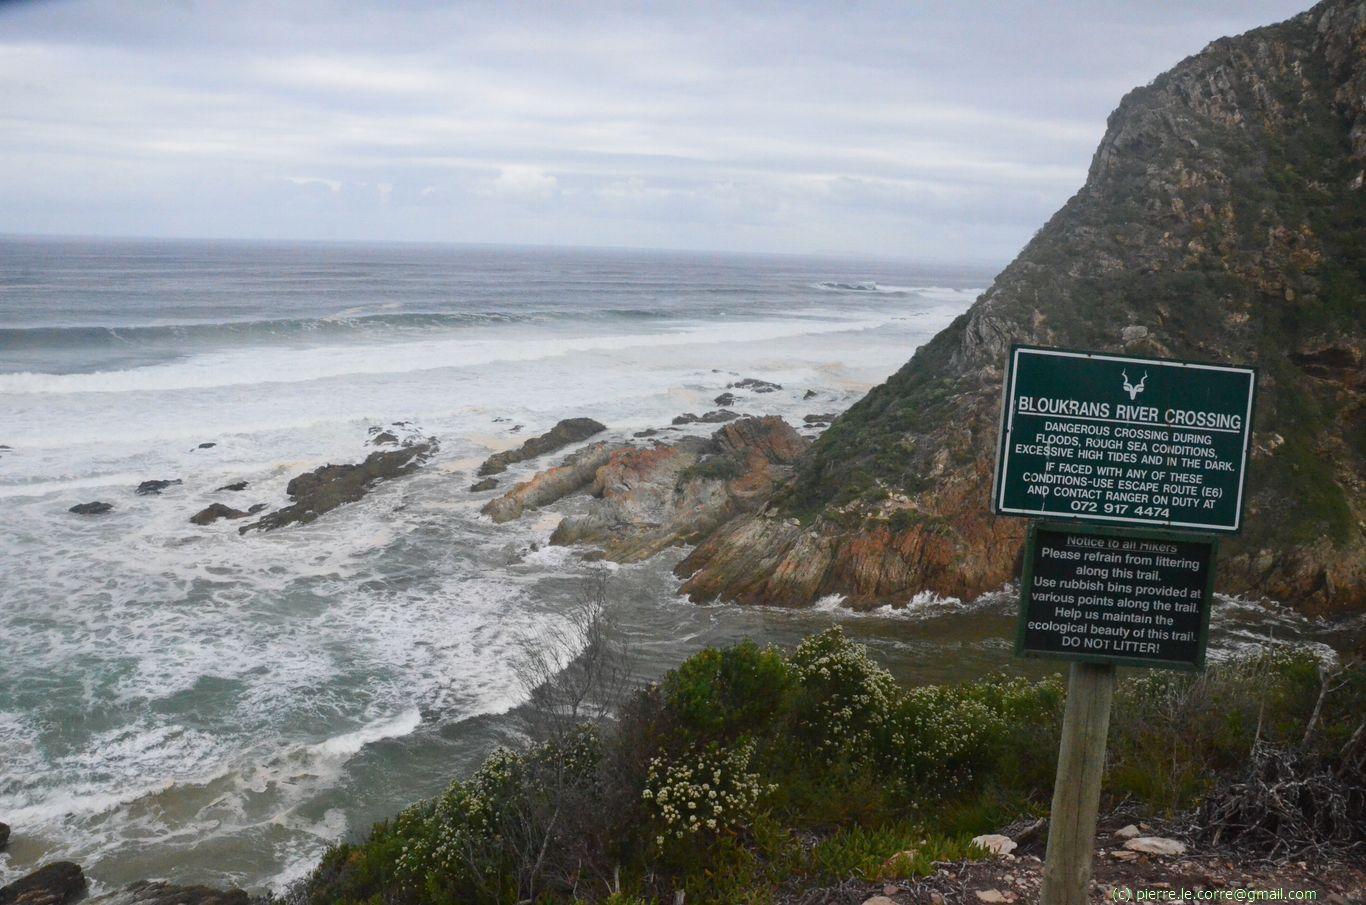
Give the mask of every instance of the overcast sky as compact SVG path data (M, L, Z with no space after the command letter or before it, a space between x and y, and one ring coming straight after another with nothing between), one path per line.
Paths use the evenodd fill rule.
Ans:
M1202 0L1198 2L981 2L664 3L172 2L167 0L0 2L0 232L174 236L483 242L854 253L945 261L1005 262L1079 185L1118 98L1217 37L1285 18L1308 6L1306 0Z

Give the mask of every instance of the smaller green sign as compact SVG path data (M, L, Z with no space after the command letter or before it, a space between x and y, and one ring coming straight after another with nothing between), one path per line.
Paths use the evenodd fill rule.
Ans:
M1252 368L1018 346L1012 347L1006 377L993 507L998 514L1236 533L1240 526L1246 464L1249 449L1256 373Z
M1016 645L1017 655L1161 668L1199 669L1204 667L1210 603L1213 591L1216 540L1166 532L1144 532L1079 525L1031 525L1025 552Z

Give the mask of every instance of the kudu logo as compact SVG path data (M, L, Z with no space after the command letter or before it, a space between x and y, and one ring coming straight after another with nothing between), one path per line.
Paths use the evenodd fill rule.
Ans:
M1123 388L1129 395L1131 401L1135 400L1138 394L1144 391L1147 375L1146 370L1143 376L1137 384L1131 384L1126 371L1122 371L1123 381Z

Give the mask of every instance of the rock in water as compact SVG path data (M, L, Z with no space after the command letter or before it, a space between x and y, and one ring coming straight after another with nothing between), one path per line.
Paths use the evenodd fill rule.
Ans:
M68 511L75 514L84 515L93 515L107 513L113 509L113 505L107 502L99 501L93 501L91 502L78 504L69 508Z
M191 523L202 526L210 524L220 519L237 519L247 517L250 513L233 508L221 503L214 503L189 518Z
M7 845L10 835L10 827L6 824L0 821L0 851L4 851Z
M676 425L682 425L694 423L723 423L734 420L740 417L739 413L722 409L724 410L711 411L699 416L693 413L687 413L673 418L671 424Z
M671 445L624 448L613 453L608 462L597 470L591 489L594 499L586 514L564 519L551 536L551 544L599 543L607 559L627 563L649 557L676 543L687 542L761 503L775 483L790 476L790 464L806 449L806 441L779 416L735 420L714 433L712 438L686 437Z
M593 480L598 468L605 464L613 451L622 447L608 444L604 441L593 444L572 454L560 465L539 473L529 480L517 484L506 493L486 503L481 511L499 524L519 517L526 508L544 506L585 487Z
M491 456L479 467L478 474L484 476L501 473L510 465L553 452L573 443L579 442L605 430L606 426L590 418L574 418L562 420L546 433L529 439L519 448L498 453Z
M198 444L197 449L210 449L216 447L217 443L215 442L205 442Z
M86 905L249 905L250 899L245 891L238 889L220 889L204 886L180 886L161 881L138 881L119 890L87 900Z
M234 492L238 492L244 490L248 486L249 486L247 481L239 481L234 483L229 484L216 488L215 492L227 491Z
M153 495L160 494L162 490L168 487L182 484L182 480L178 479L160 480L154 479L141 482L135 490L135 493L139 495Z
M373 436L369 441L370 444L375 446L386 445L395 445L399 443L398 437L393 433L389 431L381 431Z
M62 905L75 901L84 894L87 883L80 866L70 861L56 861L48 864L0 888L0 905Z
M433 437L422 442L392 450L372 452L362 463L337 465L329 464L294 477L285 488L294 504L269 513L256 522L240 527L239 534L255 529L270 530L292 524L307 524L341 505L359 500L382 481L410 473L436 451L438 445Z
M778 384L754 378L746 378L741 380L727 385L727 389L749 389L756 393L768 393L781 390L782 386Z
M469 488L471 492L481 492L493 489L497 487L499 483L498 479L493 477L488 477L472 484Z
M1040 230L973 306L818 437L790 484L777 490L769 504L718 528L679 567L691 597L807 604L834 592L860 608L905 600L924 589L969 600L1015 579L1027 522L993 516L989 507L1005 358L1013 342L1254 365L1261 370L1243 531L1221 544L1218 590L1280 599L1312 615L1366 612L1366 460L1360 440L1366 420L1366 280L1359 266L1366 228L1366 2L1327 0L1294 19L1212 44L1122 99L1093 158L1086 183Z
M727 408L737 403L737 398L731 392L725 392L714 398L714 404L723 408Z
M838 413L826 413L824 414L809 414L803 417L804 423L809 424L831 423L838 417Z

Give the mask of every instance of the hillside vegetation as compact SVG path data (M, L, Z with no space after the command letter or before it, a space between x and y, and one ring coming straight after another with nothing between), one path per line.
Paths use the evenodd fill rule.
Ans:
M790 653L749 643L699 652L656 684L630 695L614 721L568 724L520 750L495 752L474 775L375 827L365 839L333 848L310 878L287 896L294 903L427 903L431 905L594 902L667 903L682 889L688 903L770 903L787 892L860 878L911 877L932 872L932 862L983 856L969 841L1019 818L1045 814L1052 784L1062 703L1062 682L999 677L953 686L903 687L837 628L810 637ZM1239 813L1239 800L1219 790L1252 774L1268 751L1290 759L1306 774L1333 776L1347 810L1339 822L1318 800L1294 800L1289 807L1321 824L1325 841L1366 846L1366 791L1361 781L1366 672L1358 663L1324 675L1317 660L1303 653L1267 652L1199 675L1150 672L1123 679L1116 701L1105 784L1109 804L1125 799L1152 814L1178 815L1203 803L1209 813ZM1264 851L1268 839L1225 825L1225 841ZM1271 808L1257 818L1274 841L1285 817Z

